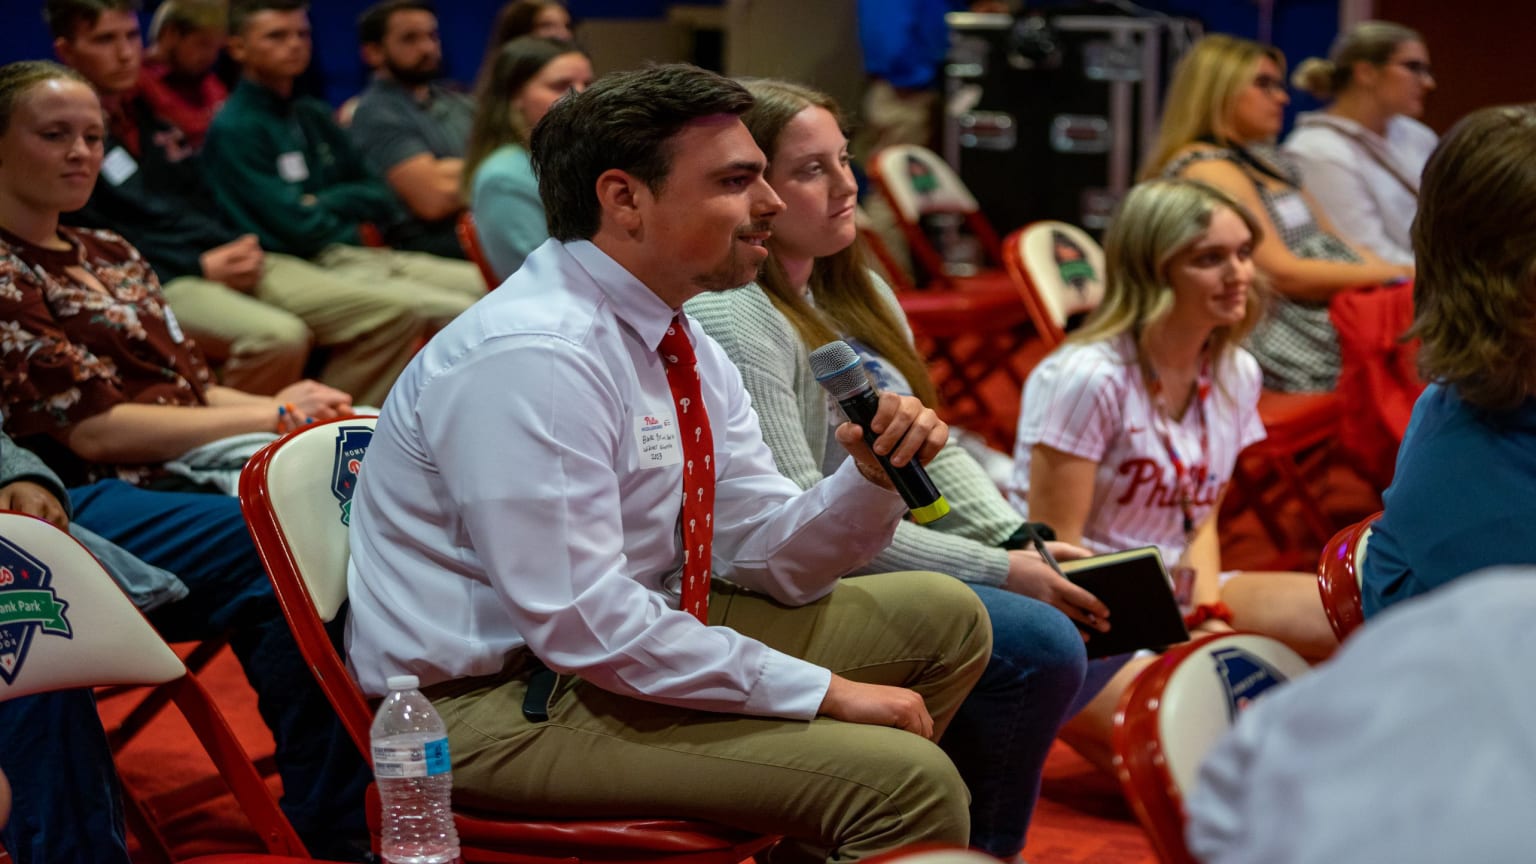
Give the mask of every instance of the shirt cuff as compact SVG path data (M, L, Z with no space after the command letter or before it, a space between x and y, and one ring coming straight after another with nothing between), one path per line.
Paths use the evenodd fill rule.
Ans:
M1010 566L1008 550L1000 548L986 548L980 555L979 568L979 577L974 582L1001 588L1006 582Z
M898 493L870 481L860 471L854 458L843 459L835 471L824 482L825 498L854 531L886 531L892 534L906 507ZM889 544L889 536L881 547Z
M765 656L758 682L749 695L744 713L761 716L772 716L809 721L816 716L829 688L832 674L830 670L778 651L770 650Z

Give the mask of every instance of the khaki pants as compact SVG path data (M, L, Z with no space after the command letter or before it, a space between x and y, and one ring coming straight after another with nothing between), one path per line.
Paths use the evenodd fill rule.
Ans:
M469 807L552 817L669 817L698 819L801 841L780 849L786 859L811 850L839 861L854 861L917 841L965 845L969 835L968 793L955 768L935 743L899 729L841 722L821 717L808 722L695 711L619 696L567 675L558 679L543 723L528 722L521 711L529 673L514 673L504 678L451 682L428 691L447 724L454 762L455 800ZM717 583L710 600L710 624L726 626L854 680L909 687L923 696L940 734L988 662L991 641L987 615L974 592L957 580L931 573L896 573L845 579L830 596L798 609Z
M424 339L484 295L484 284L472 264L416 253L336 245L323 250L314 262L268 252L262 280L250 296L200 277L182 277L165 284L165 294L183 328L214 358L224 362L223 379L228 386L268 395L299 379L311 341L329 353L319 379L352 395L356 404L379 406L396 378Z

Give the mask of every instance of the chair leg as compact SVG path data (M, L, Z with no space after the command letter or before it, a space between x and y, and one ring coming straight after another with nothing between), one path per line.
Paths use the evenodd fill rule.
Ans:
M170 702L169 690L157 687L142 699L109 734L110 745L114 751L122 748L142 731ZM207 666L228 643L223 637L201 641L185 658L184 663L193 674L197 674Z

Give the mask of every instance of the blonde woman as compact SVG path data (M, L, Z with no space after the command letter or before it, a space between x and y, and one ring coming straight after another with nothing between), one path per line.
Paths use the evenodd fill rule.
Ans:
M1326 60L1314 57L1301 63L1291 80L1295 86L1329 103L1324 110L1301 114L1283 149L1298 163L1307 186L1328 216L1354 243L1397 265L1414 263L1409 231L1417 208L1420 174L1438 139L1434 132L1416 119L1422 114L1425 96L1436 87L1427 49L1419 33L1400 24L1367 20L1339 37Z
M1224 191L1254 215L1263 237L1254 248L1254 260L1275 291L1271 314L1253 330L1248 346L1263 369L1265 386L1281 391L1328 391L1336 385L1340 363L1338 339L1328 316L1328 301L1341 290L1411 278L1412 266L1392 264L1342 238L1304 187L1300 174L1272 145L1282 126L1286 95L1284 59L1277 49L1235 37L1215 35L1202 38L1177 66L1166 100L1168 108L1142 177L1172 176L1198 180Z
M1026 518L1051 524L1061 540L1101 553L1154 544L1169 567L1193 570L1189 621L1195 635L1238 627L1277 636L1312 657L1326 656L1334 645L1312 577L1294 573L1222 574L1216 518L1239 452L1265 435L1256 409L1261 386L1259 366L1240 344L1262 314L1255 250L1263 242L1264 228L1233 195L1190 180L1152 180L1131 189L1106 238L1106 299L1083 326L1033 370L1023 392L1010 497ZM1122 690L1147 661L1119 657L1090 663L1089 679L1118 664L1126 665L1062 733L1089 760L1108 768L1110 721Z

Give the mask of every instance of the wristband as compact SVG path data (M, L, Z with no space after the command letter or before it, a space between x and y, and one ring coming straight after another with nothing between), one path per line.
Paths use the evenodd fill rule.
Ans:
M1229 625L1232 623L1233 613L1225 603L1219 602L1211 604L1200 604L1190 613L1184 619L1187 628L1192 629L1209 620L1219 620Z

